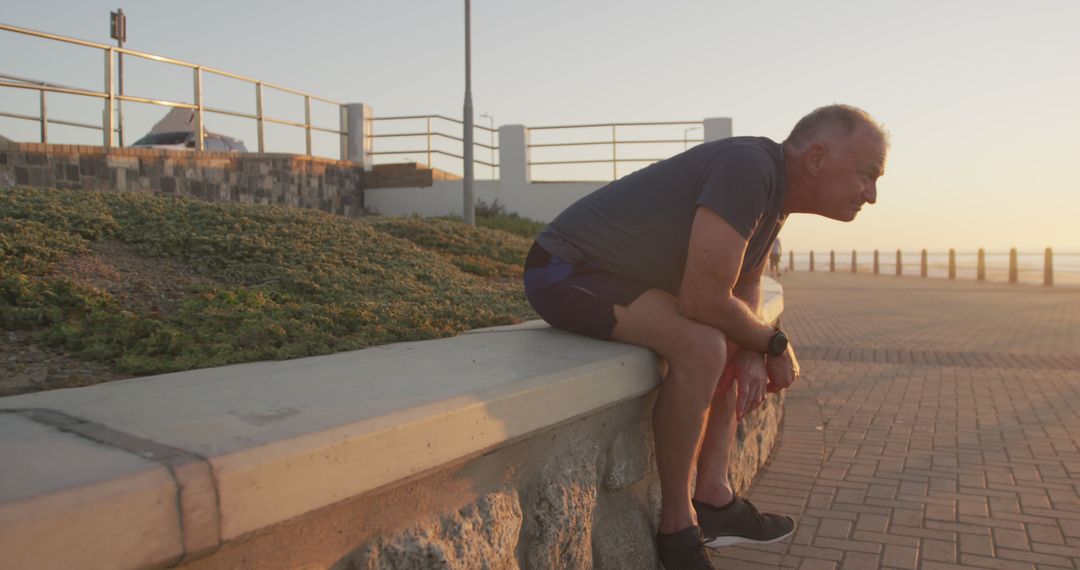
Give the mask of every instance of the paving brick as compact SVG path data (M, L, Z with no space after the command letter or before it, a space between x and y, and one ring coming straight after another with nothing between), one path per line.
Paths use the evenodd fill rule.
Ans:
M947 562L955 562L957 559L957 546L955 542L951 542L931 539L924 539L921 543L920 553L923 559L927 560Z
M957 511L959 515L986 517L989 515L989 505L986 497L965 495L961 496L957 503Z
M875 543L824 537L816 537L812 545L823 548L830 548L839 550L877 554L881 552L884 546L879 543Z
M821 537L844 538L848 538L853 524L849 521L836 519L824 519L819 525L817 529L816 535Z
M1007 548L1019 550L1029 550L1028 538L1026 533L1022 531L998 528L994 528L992 532L993 541L996 546L1000 548Z
M952 505L926 505L925 516L928 519L955 522L957 517L956 507Z
M856 525L856 529L863 531L870 532L884 533L888 526L889 520L889 516L880 514L873 514L865 513L859 515Z
M844 551L831 548L818 547L814 546L792 545L788 550L789 555L801 556L805 558L829 560L838 562L842 560Z
M1058 526L1034 524L1027 524L1026 527L1030 537L1031 542L1038 542L1050 544L1065 545L1064 538Z
M835 570L837 567L837 562L827 560L804 558L797 567L800 570Z
M919 550L914 547L909 547L893 545L886 545L882 559L882 564L890 567L899 568L908 568L913 570L917 567Z
M856 552L848 552L843 560L842 567L846 570L878 570L881 566L881 557L875 554Z
M959 534L959 549L961 553L965 553L991 557L994 555L993 541L990 536L983 536L968 534Z
M924 519L923 513L917 510L903 509L892 509L891 522L895 524L910 526L922 526Z

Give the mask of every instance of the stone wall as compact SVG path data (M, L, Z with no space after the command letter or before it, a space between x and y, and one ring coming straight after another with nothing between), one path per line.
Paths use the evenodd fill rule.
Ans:
M262 568L330 568L336 570L398 570L418 568L465 569L659 569L653 542L659 516L660 494L650 423L654 392L491 452L390 488L295 519L223 546L217 553L184 566L189 569ZM775 444L783 409L782 395L770 395L763 406L740 424L730 477L737 492L745 491Z
M410 163L378 165L368 172L356 163L299 155L210 152L133 148L115 149L108 153L96 146L0 142L0 187L22 186L100 191L139 192L191 197L209 201L281 205L320 210L344 216L364 216L364 188L431 186L433 180L455 179L454 175Z

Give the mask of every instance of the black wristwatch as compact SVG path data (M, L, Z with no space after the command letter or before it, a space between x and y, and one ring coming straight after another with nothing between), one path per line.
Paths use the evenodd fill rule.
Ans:
M788 349L789 341L785 333L781 329L777 328L769 341L766 354L771 357L779 357Z

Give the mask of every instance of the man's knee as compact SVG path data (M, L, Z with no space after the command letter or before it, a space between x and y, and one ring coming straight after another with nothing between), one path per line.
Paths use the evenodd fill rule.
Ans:
M726 367L729 354L729 346L723 333L714 328L703 325L697 328L680 343L680 347L677 353L672 355L670 364L672 369L677 372L675 376L676 381L686 384L686 387L700 392L703 397L710 400Z

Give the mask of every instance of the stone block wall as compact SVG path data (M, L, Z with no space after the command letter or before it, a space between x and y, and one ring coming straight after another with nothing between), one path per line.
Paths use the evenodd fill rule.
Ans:
M208 201L280 205L320 210L351 217L365 215L363 188L431 186L433 180L454 179L454 175L410 163L378 165L368 172L356 163L301 155L206 152L136 148L115 149L107 153L97 146L0 142L0 187L22 186L100 191L138 192L191 197Z
M660 506L660 493L651 428L651 413L655 392L435 472L295 519L223 546L217 553L184 566L191 569L327 567L334 570L467 569L659 569L654 546ZM774 395L739 425L730 480L738 493L745 491L775 445L783 409L783 395Z

